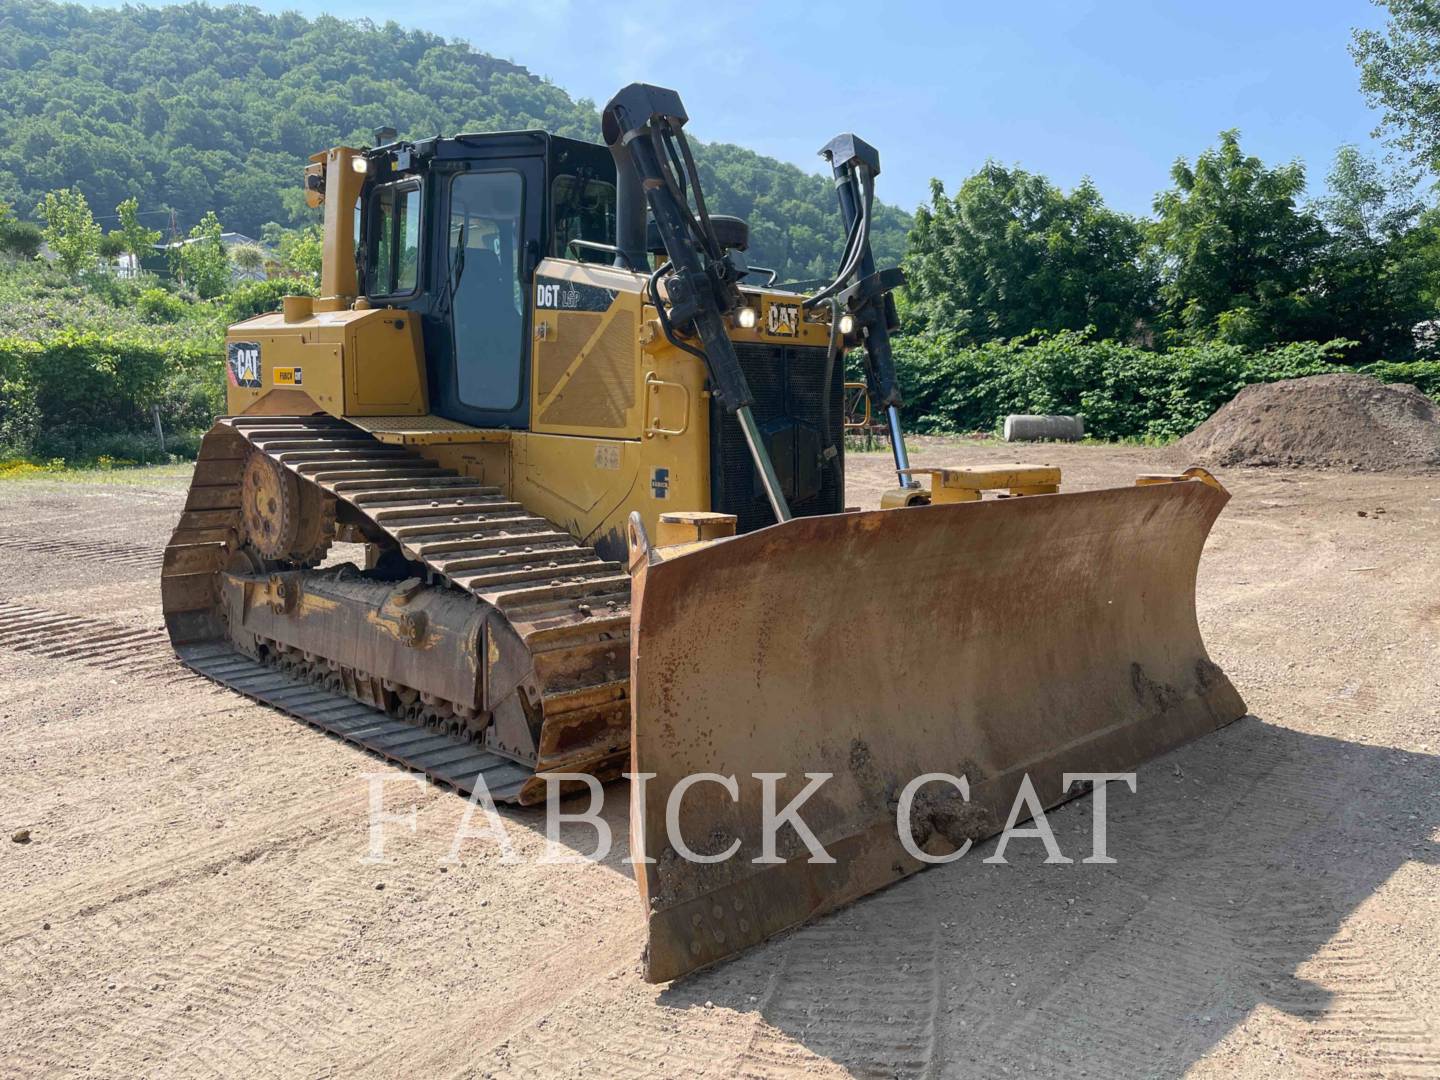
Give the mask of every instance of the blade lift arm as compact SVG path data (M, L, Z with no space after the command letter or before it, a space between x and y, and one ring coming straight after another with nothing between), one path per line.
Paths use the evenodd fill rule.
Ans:
M691 151L682 129L688 118L677 92L637 82L619 91L603 109L603 135L615 159L623 187L627 174L639 185L669 257L651 276L649 293L668 341L703 360L716 395L740 425L777 522L789 521L792 516L770 455L753 416L753 397L726 328L725 318L744 303L737 285L746 268L731 261L719 243L705 203ZM676 330L698 337L700 349L678 338Z
M895 371L890 335L900 325L892 291L905 282L903 271L899 267L877 271L870 242L875 178L880 171L878 150L856 136L848 133L836 136L819 152L832 166L841 215L848 233L840 270L832 283L804 301L807 308L827 301L841 305L855 321L857 333L864 346L866 379L871 397L885 409L897 474L901 488L918 488L920 483L908 474L909 462L901 428L899 410L903 402Z

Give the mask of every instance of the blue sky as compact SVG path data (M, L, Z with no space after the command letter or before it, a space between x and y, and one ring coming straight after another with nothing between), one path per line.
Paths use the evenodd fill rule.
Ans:
M263 8L386 19L467 40L477 48L516 61L577 95L602 102L622 84L639 78L679 89L700 138L735 142L815 170L815 150L840 130L851 130L877 145L883 157L879 196L909 208L926 199L932 175L951 189L989 157L1043 173L1067 188L1089 174L1112 207L1146 213L1177 155L1192 157L1230 126L1242 129L1242 146L1268 161L1304 160L1317 193L1338 145L1348 142L1382 154L1369 135L1377 120L1358 90L1358 73L1347 51L1352 27L1383 25L1383 13L1364 0L1102 0L922 3L886 0L801 3L692 0L681 4L553 0L415 0L403 5L352 0L342 7L319 0L251 0Z

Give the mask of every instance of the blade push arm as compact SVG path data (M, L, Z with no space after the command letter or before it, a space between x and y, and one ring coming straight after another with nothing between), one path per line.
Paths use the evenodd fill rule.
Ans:
M724 317L742 305L737 283L743 271L726 258L709 217L691 152L682 130L688 118L675 91L636 82L613 96L603 111L603 136L616 160L621 185L638 183L664 243L668 260L652 274L650 292L668 341L704 360L716 395L740 424L777 521L785 522L792 517L767 449L751 411L754 400L728 333ZM644 220L634 221L638 207L632 193L620 192L619 203L624 221L618 222L621 251L635 246L633 237L623 235ZM676 331L694 335L700 342L700 349L676 337ZM661 298L659 284L664 279L665 299Z
M877 271L870 243L875 178L880 170L878 151L859 137L849 133L836 136L819 152L832 166L842 219L847 229L847 242L840 271L833 283L805 301L808 308L833 297L855 320L856 330L864 346L867 381L871 396L885 409L900 486L917 487L919 483L906 473L909 461L900 426L899 408L903 402L895 371L889 334L899 326L892 290L905 282L900 267Z

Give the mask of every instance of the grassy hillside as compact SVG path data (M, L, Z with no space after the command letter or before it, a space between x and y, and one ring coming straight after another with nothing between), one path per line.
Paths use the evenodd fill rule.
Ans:
M291 226L310 220L302 199L298 172L307 155L332 144L368 142L373 128L391 123L406 137L531 126L598 141L599 125L595 102L573 99L561 88L460 42L395 25L263 13L251 7L194 5L154 8L93 9L34 0L6 0L0 14L0 197L27 213L46 190L77 185L101 215L134 194L146 210L174 209L183 230L213 208L225 226L257 236L266 221ZM752 261L778 267L786 278L823 277L835 267L842 238L832 187L822 178L732 145L704 146L701 158L714 210L748 216L755 239ZM907 218L888 206L878 219L874 242L883 260L897 261L903 253Z

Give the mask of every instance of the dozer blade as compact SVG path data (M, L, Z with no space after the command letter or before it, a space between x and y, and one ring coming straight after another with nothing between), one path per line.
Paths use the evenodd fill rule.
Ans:
M919 851L938 856L1002 831L1026 774L1046 807L1079 793L1062 789L1061 774L1128 771L1151 757L1240 718L1246 706L1205 651L1195 616L1196 569L1209 528L1230 496L1207 476L1143 486L806 518L700 547L654 549L633 529L632 773L655 775L632 786L632 849L654 861L635 867L648 920L647 979L662 982L726 956L924 868L901 843L896 809L907 782L929 772L966 777L969 802L950 784L929 781L914 801L909 837ZM776 773L772 814L806 788L807 774L831 774L798 810L834 862L818 862L789 824L778 828L777 862L762 863L763 780ZM671 800L678 837L692 853L714 857L740 841L732 858L703 864L681 856L666 829ZM736 778L738 800L714 779L676 786L700 772Z

